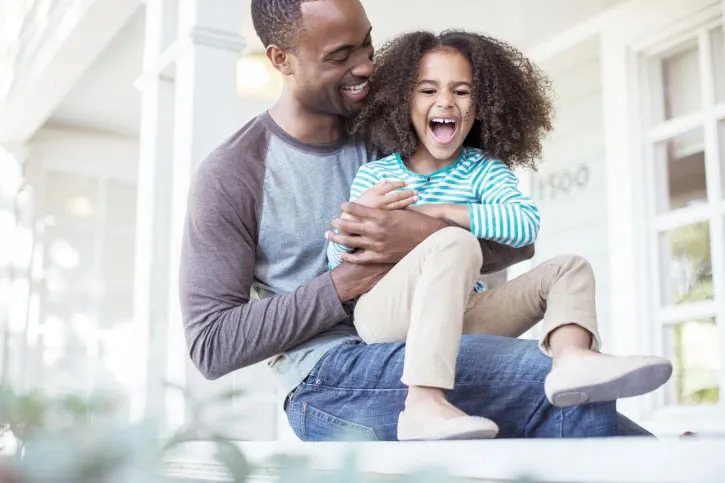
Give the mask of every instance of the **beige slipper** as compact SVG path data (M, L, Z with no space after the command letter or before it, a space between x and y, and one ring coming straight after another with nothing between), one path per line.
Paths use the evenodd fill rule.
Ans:
M469 416L464 416L448 419L429 419L423 420L418 417L413 417L404 411L399 414L397 436L399 441L424 440L455 440L488 439L494 438L498 432L498 426L492 421L483 417Z
M562 407L604 401L608 401L645 394L656 389L668 381L672 373L672 363L664 358L652 356L613 356L598 354L593 354L565 360L551 371L545 381L545 392L548 399L555 406Z

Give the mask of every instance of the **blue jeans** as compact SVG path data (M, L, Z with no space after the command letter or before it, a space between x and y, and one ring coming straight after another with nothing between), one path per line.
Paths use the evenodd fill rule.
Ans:
M447 391L449 401L468 414L487 417L500 425L499 438L542 437L598 437L622 435L648 435L646 431L617 413L615 401L563 408L553 407L544 395L544 380L551 367L551 359L540 351L535 341L487 335L464 335L461 340L454 390ZM396 440L397 418L404 405L407 389L401 382L405 349L405 343L367 344L353 339L333 348L323 357L305 380L286 397L285 408L291 426L298 437L304 441L359 440Z

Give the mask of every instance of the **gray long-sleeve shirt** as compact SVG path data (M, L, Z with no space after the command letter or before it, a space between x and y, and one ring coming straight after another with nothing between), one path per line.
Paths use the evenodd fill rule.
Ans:
M189 196L180 270L180 299L186 338L192 360L206 378L215 378L271 357L270 365L281 378L282 386L289 391L302 381L326 351L346 339L357 337L350 319L350 310L341 304L327 269L325 231L348 195L351 183L357 171L369 158L363 147L345 140L329 145L311 145L300 142L283 131L266 112L251 121L208 156L195 174ZM534 250L518 250L505 247L484 244L484 271L496 271L532 255ZM255 292L260 300L252 300Z

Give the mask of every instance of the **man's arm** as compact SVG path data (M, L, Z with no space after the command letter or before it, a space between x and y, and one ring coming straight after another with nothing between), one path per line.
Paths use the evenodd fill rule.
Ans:
M331 273L325 273L287 295L276 296L257 301L249 301L253 279L258 228L258 201L249 194L261 188L254 176L242 179L229 179L228 173L212 161L201 166L191 188L182 245L179 286L181 306L186 338L191 359L206 378L214 379L282 352L303 342L343 320L348 316L343 308ZM383 270L379 267L369 267L365 273L340 267L340 273L334 275L345 292L342 299L351 298L368 289L365 284L372 283L373 275ZM356 278L355 283L349 282L352 277Z
M532 244L522 247L516 248L487 240L479 239L483 256L483 263L481 273L486 274L498 272L518 263L533 258L535 253L535 246Z
M452 221L433 217L411 210L396 210L390 211L366 207L353 202L347 202L342 204L342 210L357 220L348 220L337 217L331 223L340 233L328 232L329 240L361 250L353 253L342 253L342 261L359 264L382 263L396 263L421 242L433 233L447 226L459 226ZM504 269L514 264L534 257L534 245L517 248L510 247L486 240L480 239L483 259L482 273L493 273Z

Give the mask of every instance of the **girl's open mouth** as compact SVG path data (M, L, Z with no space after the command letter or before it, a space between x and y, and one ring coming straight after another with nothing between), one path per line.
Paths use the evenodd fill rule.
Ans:
M458 122L455 119L449 118L434 117L429 122L429 129L435 142L442 145L449 144L456 135Z

